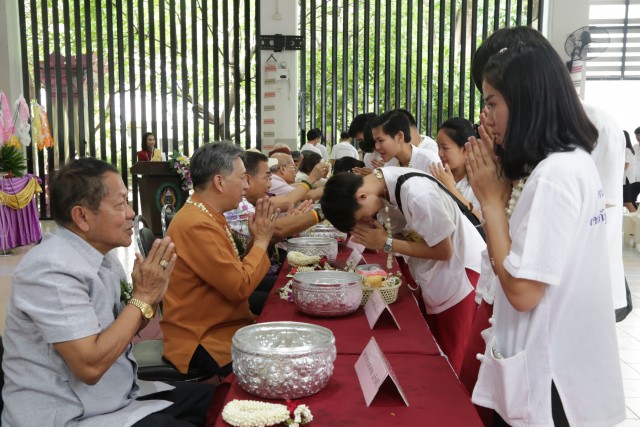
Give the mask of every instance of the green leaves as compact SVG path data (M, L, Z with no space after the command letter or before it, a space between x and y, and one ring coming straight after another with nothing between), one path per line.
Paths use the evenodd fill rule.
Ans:
M23 155L23 153L13 146L5 145L0 148L0 173L8 173L16 177L22 177L26 168L26 161Z

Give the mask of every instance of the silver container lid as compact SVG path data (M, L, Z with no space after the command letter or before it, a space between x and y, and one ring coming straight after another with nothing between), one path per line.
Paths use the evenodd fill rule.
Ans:
M291 238L287 240L289 251L293 247L330 247L337 244L336 238L322 237L300 237L298 238Z
M321 326L299 322L267 322L246 326L236 331L232 339L232 346L241 352L258 355L289 356L303 355L326 351L327 349L335 346L335 339L331 330Z
M324 290L339 289L353 285L361 285L362 281L362 277L356 273L337 271L319 270L321 271L313 271L296 273L293 277L293 286L297 285L302 287L309 286L320 291Z

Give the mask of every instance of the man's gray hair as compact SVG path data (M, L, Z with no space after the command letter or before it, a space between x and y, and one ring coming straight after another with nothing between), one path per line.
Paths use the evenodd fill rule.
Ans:
M191 158L190 165L190 172L194 189L204 189L213 176L218 175L226 176L232 173L233 169L233 163L238 157L244 161L245 154L243 150L232 144L224 142L206 144L200 147L196 150Z

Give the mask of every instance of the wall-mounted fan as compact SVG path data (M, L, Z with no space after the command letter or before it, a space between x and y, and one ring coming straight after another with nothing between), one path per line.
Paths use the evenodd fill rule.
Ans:
M565 51L571 59L566 64L571 72L574 61L587 61L597 57L608 48L610 39L608 31L604 28L593 26L586 26L578 29L569 35L566 40L564 45Z

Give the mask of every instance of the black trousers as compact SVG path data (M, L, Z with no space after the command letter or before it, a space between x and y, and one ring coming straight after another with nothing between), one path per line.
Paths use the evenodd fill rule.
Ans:
M203 371L210 376L218 376L223 378L232 373L232 364L230 363L221 367L205 349L199 344L193 355L188 368L196 368Z
M206 421L207 414L211 404L216 386L212 384L184 382L170 382L175 388L171 390L141 398L138 400L167 400L173 402L173 404L161 411L149 415L135 423L132 427L185 427L204 426Z
M560 398L554 383L552 381L552 416L555 427L569 427L569 423L563 408L562 402ZM493 427L509 427L509 424L504 421L497 412L494 411L494 416Z

